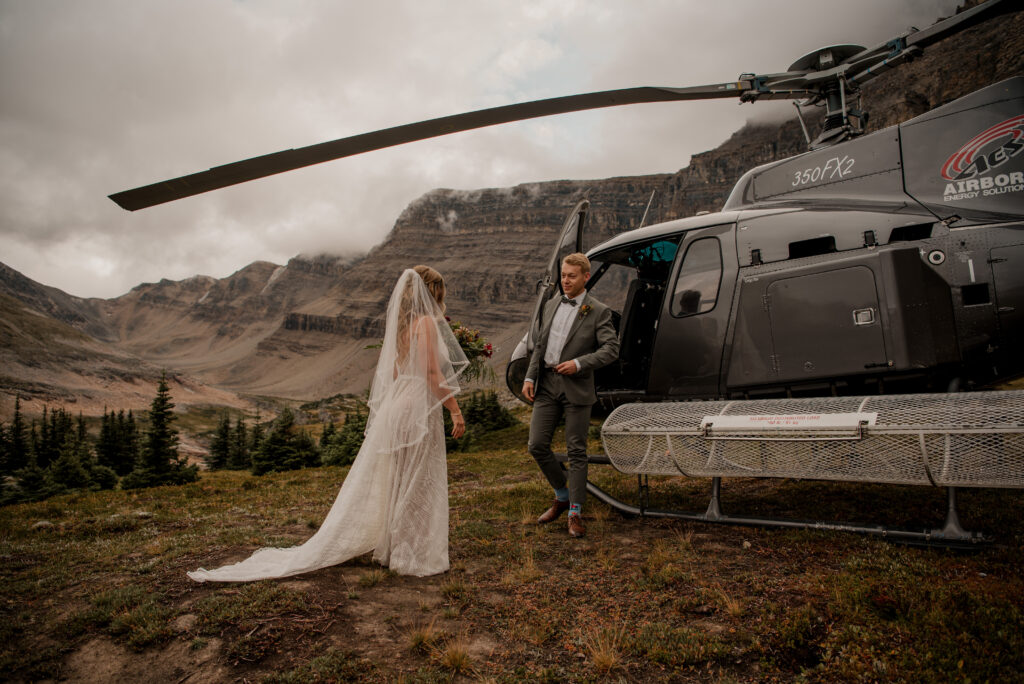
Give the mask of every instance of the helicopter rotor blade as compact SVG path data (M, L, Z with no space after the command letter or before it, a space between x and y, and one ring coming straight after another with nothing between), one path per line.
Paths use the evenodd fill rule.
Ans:
M956 32L967 29L1002 13L1008 13L1022 10L1020 3L1012 0L988 0L980 4L940 21L923 30L913 29L885 42L850 57L841 63L851 67L848 73L855 72L846 79L853 85L860 85L920 54L921 50L940 41Z
M642 87L596 92L496 107L403 125L300 148L281 151L220 166L196 173L113 194L108 197L123 208L132 211L316 164L379 149L467 130L551 115L631 104L685 100L737 98L754 88L749 79L723 83L682 88Z
M917 46L924 47L935 43L947 37L956 31L960 31L982 22L998 14L1019 11L1023 8L1016 0L988 0L983 3L938 22L925 29L912 32L906 36L906 43L908 47Z

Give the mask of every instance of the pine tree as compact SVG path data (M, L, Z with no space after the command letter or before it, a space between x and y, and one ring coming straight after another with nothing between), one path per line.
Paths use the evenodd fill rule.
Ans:
M250 438L249 449L250 454L255 454L262 444L264 437L263 428L261 422L261 415L258 408Z
M228 463L227 468L234 470L248 470L251 466L251 462L248 437L245 424L240 416L236 421L229 448Z
M358 402L354 410L346 413L343 425L332 437L328 445L322 449L322 460L325 465L342 466L350 465L354 460L363 442L368 416L365 403Z
M63 408L50 410L47 416L47 407L44 406L36 455L37 463L40 468L46 469L59 458L69 435L74 433L74 425L70 415ZM80 431L84 436L84 421L80 418Z
M294 442L297 454L298 467L319 467L321 464L321 455L320 450L316 442L306 430L299 430L294 437Z
M116 472L122 467L124 446L120 426L116 416L112 411L108 413L105 406L98 439L95 446L98 465L109 468ZM125 474L130 471L132 467L128 467L118 474ZM122 409L121 416L122 422L124 417Z
M336 426L332 417L324 426L321 435L319 445L322 450L329 445L336 432Z
M231 430L230 419L227 413L223 413L214 436L212 440L206 462L208 469L213 470L219 470L227 467L231 442Z
M40 468L36 459L35 445L39 445L39 437L34 420L30 429L26 424L21 412L20 397L16 396L14 414L11 425L6 432L6 447L5 472L15 478L16 484L10 487L5 487L0 497L0 503L12 503L22 501L34 501L44 499L57 491L49 481L44 470Z
M115 463L113 467L116 473L122 476L132 471L140 461L140 438L137 425L131 409L125 417L123 409L118 412L116 432L119 446Z
M61 443L55 443L57 435L55 434L56 430L51 428L51 419L55 424L56 411L48 415L48 407L44 403L39 433L38 440L35 444L35 452L38 465L45 470L59 455ZM52 427L56 428L56 424Z
M76 424L77 435L76 435L79 442L88 442L88 434L87 427L82 414L80 411Z
M14 473L18 481L18 489L11 494L11 499L7 502L26 501L35 501L44 499L58 491L48 480L45 473L38 465L35 459L35 455L30 453L24 467Z
M58 456L46 470L47 477L60 490L88 489L92 483L88 468L89 462L88 445L73 435L68 435L63 443Z
M198 479L197 467L187 465L177 452L178 432L172 425L174 418L172 411L174 407L166 380L166 372L163 372L158 387L157 396L153 399L148 416L149 420L140 460L136 468L126 476L122 484L125 489L191 482Z
M113 414L108 412L105 405L101 421L100 432L96 444L97 462L108 467L113 467L116 450L114 431Z
M153 399L149 413L149 423L142 452L144 467L159 478L169 473L178 460L177 446L179 442L177 430L173 426L174 417L173 409L176 404L172 403L165 371L161 376L158 386L157 396Z
M28 444L28 451L36 459L38 464L38 456L40 449L40 438L35 419L33 419L30 424Z
M259 475L274 471L282 471L292 469L289 465L297 459L290 431L294 423L294 415L290 409L286 407L273 422L270 429L260 445L252 454L252 474Z
M10 449L10 443L8 430L4 426L2 421L0 421L0 477L12 473L9 465Z
M320 465L320 454L315 442L305 430L296 430L294 413L287 406L275 421L258 449L252 453L252 474L259 475L273 471L285 471Z

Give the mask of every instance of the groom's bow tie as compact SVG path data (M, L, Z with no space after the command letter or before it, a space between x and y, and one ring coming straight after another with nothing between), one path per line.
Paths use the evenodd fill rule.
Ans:
M567 296L563 295L561 299L561 303L566 304L568 304L574 307L578 304L577 303L575 299L568 298Z

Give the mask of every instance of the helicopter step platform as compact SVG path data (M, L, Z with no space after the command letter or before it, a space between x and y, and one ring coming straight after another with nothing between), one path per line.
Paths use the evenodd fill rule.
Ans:
M943 528L924 531L908 530L877 525L842 522L799 520L765 517L728 515L722 513L720 505L721 491L721 477L712 478L711 497L707 511L689 512L650 508L648 474L637 475L639 505L633 505L620 500L588 480L587 493L628 517L641 517L664 518L719 524L772 528L838 531L878 536L893 541L910 545L932 546L968 550L992 541L982 534L965 531L960 525L956 509L956 489L951 487L947 489L948 504L946 520ZM588 463L599 465L612 465L608 456L588 454ZM556 459L564 464L568 460L566 453L555 453Z
M587 489L594 497L627 514L729 524L846 531L876 535L905 542L959 546L976 544L984 538L961 528L956 514L956 487L1024 488L1024 391L941 394L624 404L611 413L601 428L606 457L591 457L591 463L606 462L622 473L637 475L640 505L634 506L619 501L590 482ZM784 478L940 486L947 488L948 506L944 527L922 532L839 522L803 521L723 515L720 509L719 496L722 477ZM646 481L649 474L712 478L711 500L706 512L690 513L650 509Z

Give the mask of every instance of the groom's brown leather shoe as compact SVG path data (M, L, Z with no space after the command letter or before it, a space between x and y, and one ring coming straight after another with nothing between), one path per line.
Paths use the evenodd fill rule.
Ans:
M581 516L577 514L570 514L568 517L568 532L571 537L577 538L585 536L585 529L582 523Z
M560 514L569 508L570 504L568 501L563 502L556 499L553 503L550 508L545 511L537 520L538 524L545 524L551 522L559 517Z

